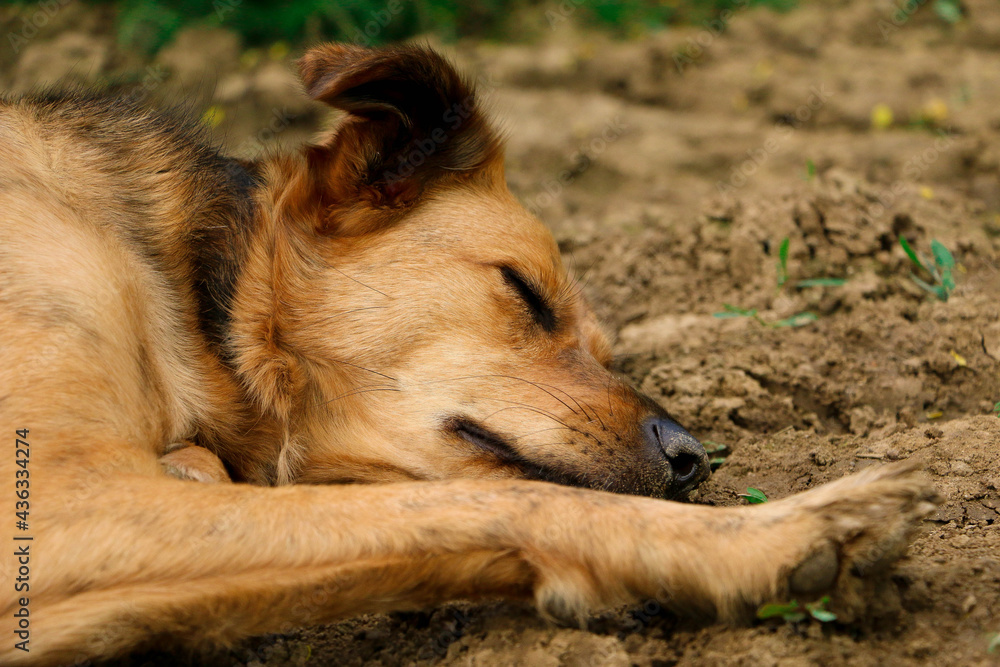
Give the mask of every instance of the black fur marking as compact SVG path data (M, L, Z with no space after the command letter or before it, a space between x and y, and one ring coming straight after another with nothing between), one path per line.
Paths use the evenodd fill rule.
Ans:
M233 355L226 345L236 284L247 254L253 230L254 212L252 192L260 183L258 174L252 167L231 159L222 160L221 185L227 193L230 207L212 220L213 224L203 225L193 230L189 243L194 256L194 286L199 305L199 320L202 331L218 353L223 362L231 365Z
M548 465L542 465L528 459L518 452L508 440L477 422L464 417L455 416L444 421L443 429L473 445L478 449L494 457L504 464L516 468L528 478L560 484L566 486L585 486L586 482L577 476L557 469Z
M254 232L253 191L260 179L253 165L222 156L209 140L202 126L185 111L151 109L123 91L78 90L46 91L17 100L0 97L1 103L22 105L32 111L42 128L50 124L77 134L81 145L96 148L93 168L121 186L109 193L108 220L144 262L167 283L169 289L179 297L187 291L183 281L189 279L196 305L199 328L221 360L231 366L232 355L225 349L236 282ZM157 220L157 214L168 209L183 211L180 229L169 230ZM164 236L179 233L185 238L179 253L177 239ZM164 197L184 197L183 201L163 201Z

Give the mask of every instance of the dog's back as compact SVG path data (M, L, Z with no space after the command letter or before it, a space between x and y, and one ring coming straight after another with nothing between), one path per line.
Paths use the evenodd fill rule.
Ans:
M121 100L72 94L0 102L0 199L0 327L17 335L5 336L0 348L0 364L19 370L18 387L7 386L0 402L4 417L29 421L81 442L112 438L143 445L176 441L201 430L209 434L237 408L231 399L235 390L221 365L219 322L225 317L233 289L233 268L249 243L253 218L249 193L255 175L247 167L219 156L190 125ZM81 458L99 455L89 447L77 451Z

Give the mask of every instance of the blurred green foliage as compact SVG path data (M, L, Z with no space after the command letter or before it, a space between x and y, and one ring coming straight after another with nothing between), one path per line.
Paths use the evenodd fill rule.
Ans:
M623 38L676 23L694 23L716 19L726 11L736 11L751 6L764 6L784 11L794 6L796 0L361 0L153 0L122 0L116 3L119 39L124 46L152 52L165 44L178 29L191 25L224 26L240 33L249 46L281 41L296 43L324 40L347 40L371 45L403 39L422 33L432 32L448 40L469 36L508 40L532 37L516 19L532 12L538 16L538 34L566 19L607 30Z

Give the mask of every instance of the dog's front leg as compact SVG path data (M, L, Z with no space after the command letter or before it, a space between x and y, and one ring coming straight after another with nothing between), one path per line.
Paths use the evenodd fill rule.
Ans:
M656 597L672 608L734 618L762 601L795 592L815 593L897 556L920 516L931 508L932 492L898 467L857 476L765 506L719 509L560 487L543 483L463 481L376 486L259 488L242 485L207 485L164 478L122 477L98 497L88 499L86 512L71 503L39 523L32 589L32 652L0 646L2 664L57 664L118 654L153 641L180 641L203 647L228 643L241 637L370 612L421 607L449 599L494 596L535 600L544 614L564 619L579 619L589 609ZM3 611L0 634L11 636L11 608Z

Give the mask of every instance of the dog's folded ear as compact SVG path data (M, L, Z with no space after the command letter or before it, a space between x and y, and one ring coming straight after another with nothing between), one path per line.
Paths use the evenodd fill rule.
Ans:
M400 207L410 203L433 181L449 174L474 172L502 159L501 143L478 106L474 90L440 54L420 46L403 46L372 49L346 44L330 44L310 49L299 62L300 74L309 96L348 113L329 142L310 155L311 167L328 186L327 198L335 201L341 197L360 198L378 207Z

